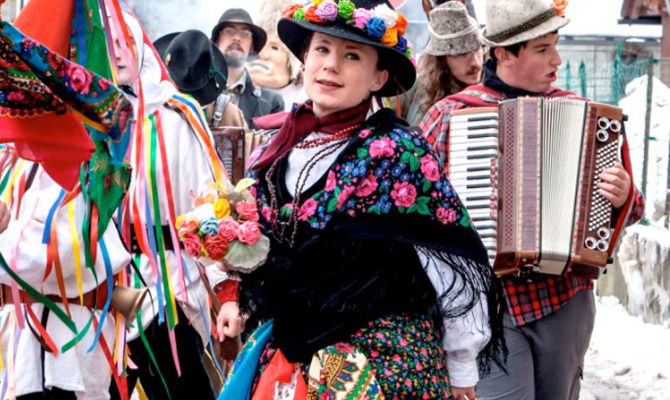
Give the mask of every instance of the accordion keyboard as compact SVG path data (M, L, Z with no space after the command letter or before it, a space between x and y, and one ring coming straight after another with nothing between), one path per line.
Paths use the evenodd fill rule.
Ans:
M468 211L474 226L477 230L487 251L491 264L495 258L497 245L497 223L495 204L496 194L492 184L492 174L494 161L498 153L498 114L497 109L483 110L479 108L476 114L470 113L466 110L455 111L451 116L448 149L447 171L449 178L461 201Z

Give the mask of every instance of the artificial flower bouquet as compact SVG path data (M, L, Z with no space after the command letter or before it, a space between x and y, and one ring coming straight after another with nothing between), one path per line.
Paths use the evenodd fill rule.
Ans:
M255 182L248 177L239 181L236 186L219 184L212 184L213 192L204 193L195 197L193 210L177 218L176 225L179 238L182 242L187 253L206 264L219 261L223 263L226 269L244 273L251 272L264 263L269 251L270 240L261 233L259 225L259 215L255 199L248 189Z

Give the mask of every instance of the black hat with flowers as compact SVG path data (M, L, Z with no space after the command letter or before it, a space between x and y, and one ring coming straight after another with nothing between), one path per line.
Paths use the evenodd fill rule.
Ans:
M296 57L301 58L308 43L305 39L311 37L311 33L316 32L375 47L379 51L381 68L388 70L390 75L387 82L376 94L383 96L390 96L399 94L411 88L416 78L415 62L412 58L412 46L405 37L407 21L403 15L395 10L387 0L313 0L311 4L290 6L283 13L278 25L278 35Z

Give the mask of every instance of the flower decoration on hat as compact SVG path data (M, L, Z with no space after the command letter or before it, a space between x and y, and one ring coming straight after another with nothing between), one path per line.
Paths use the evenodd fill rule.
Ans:
M567 6L567 0L554 0L551 6L556 12L557 16L563 17L565 13L565 9Z
M319 24L331 23L339 20L350 26L363 31L370 39L395 49L412 60L412 47L404 36L407 28L407 21L403 14L384 4L377 6L372 9L357 8L351 0L313 0L312 3L304 6L295 4L288 7L282 12L283 17Z

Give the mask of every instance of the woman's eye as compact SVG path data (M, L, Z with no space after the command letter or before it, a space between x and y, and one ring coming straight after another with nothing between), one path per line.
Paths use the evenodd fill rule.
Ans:
M319 46L314 49L314 50L320 53L327 53L328 51L329 50L325 47L323 46Z
M272 46L272 50L278 51L279 49L279 47L277 46Z
M358 60L361 58L355 53L348 53L346 56L347 59L352 60Z

